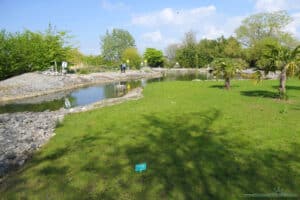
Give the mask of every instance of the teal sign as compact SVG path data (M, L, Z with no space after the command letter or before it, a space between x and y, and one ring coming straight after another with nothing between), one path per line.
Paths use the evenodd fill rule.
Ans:
M135 171L137 172L141 172L146 170L147 168L147 164L145 163L139 163L141 164L136 164L135 167Z

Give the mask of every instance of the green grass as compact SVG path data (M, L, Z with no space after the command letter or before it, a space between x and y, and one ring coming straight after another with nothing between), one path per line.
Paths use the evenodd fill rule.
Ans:
M223 82L169 82L149 84L145 89L143 99L88 112L70 115L56 130L56 136L38 152L24 168L10 177L0 190L0 199L129 199L243 199L243 193L270 193L278 191L300 194L300 81L291 79L288 83L289 101L280 101L276 99L278 81L265 81L259 85L255 85L250 81L233 81L232 91L226 91L222 89ZM148 170L140 174L133 171L136 163L147 162Z

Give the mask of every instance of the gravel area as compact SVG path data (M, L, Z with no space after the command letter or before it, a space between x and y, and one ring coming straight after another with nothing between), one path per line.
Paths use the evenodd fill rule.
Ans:
M137 88L132 90L122 97L103 100L86 106L81 106L69 109L65 109L63 108L57 111L34 112L12 113L0 114L0 184L9 172L19 168L21 166L31 157L33 153L43 145L48 142L51 137L55 135L54 130L58 121L62 121L65 115L67 114L92 110L96 108L118 104L130 100L135 100L142 97L142 88Z
M53 112L31 113L26 112L24 113L2 114L0 116L0 178L7 172L16 168L24 164L25 162L31 154L49 140L49 139L53 134L56 122L60 116L58 112Z

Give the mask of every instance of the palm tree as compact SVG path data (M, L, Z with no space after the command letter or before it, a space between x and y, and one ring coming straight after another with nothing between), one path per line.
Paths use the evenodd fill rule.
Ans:
M244 69L247 65L245 61L241 59L231 58L216 58L212 63L212 65L214 70L214 74L218 76L220 76L220 75L224 78L225 82L225 87L226 89L230 89L231 85L230 82L232 78L236 76L237 72L238 74L240 70Z
M279 93L281 98L285 96L286 94L286 81L288 76L294 76L294 75L299 73L300 71L300 45L293 49L279 45L267 45L267 50L264 55L264 59L266 59L264 63L264 69L265 73L267 73L271 71L276 72L274 71L279 70L281 71L279 79L280 80L279 89Z

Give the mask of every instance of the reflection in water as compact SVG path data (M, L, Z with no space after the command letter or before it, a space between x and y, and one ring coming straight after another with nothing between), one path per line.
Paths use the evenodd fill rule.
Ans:
M130 90L139 87L144 87L148 84L154 82L169 81L173 81L177 80L182 81L187 81L197 79L205 80L210 78L205 74L199 74L191 73L189 74L168 74L164 77L151 79L146 80L146 79L130 81L124 81L102 85L91 86L77 89L72 91L62 93L58 93L50 95L17 101L13 103L0 106L0 113L22 112L27 111L39 112L47 110L57 110L63 107L70 108L70 107L81 106L87 105L104 99L113 98L119 97L124 95Z
M68 108L66 109L71 108L71 104L68 98L65 98L65 107Z

